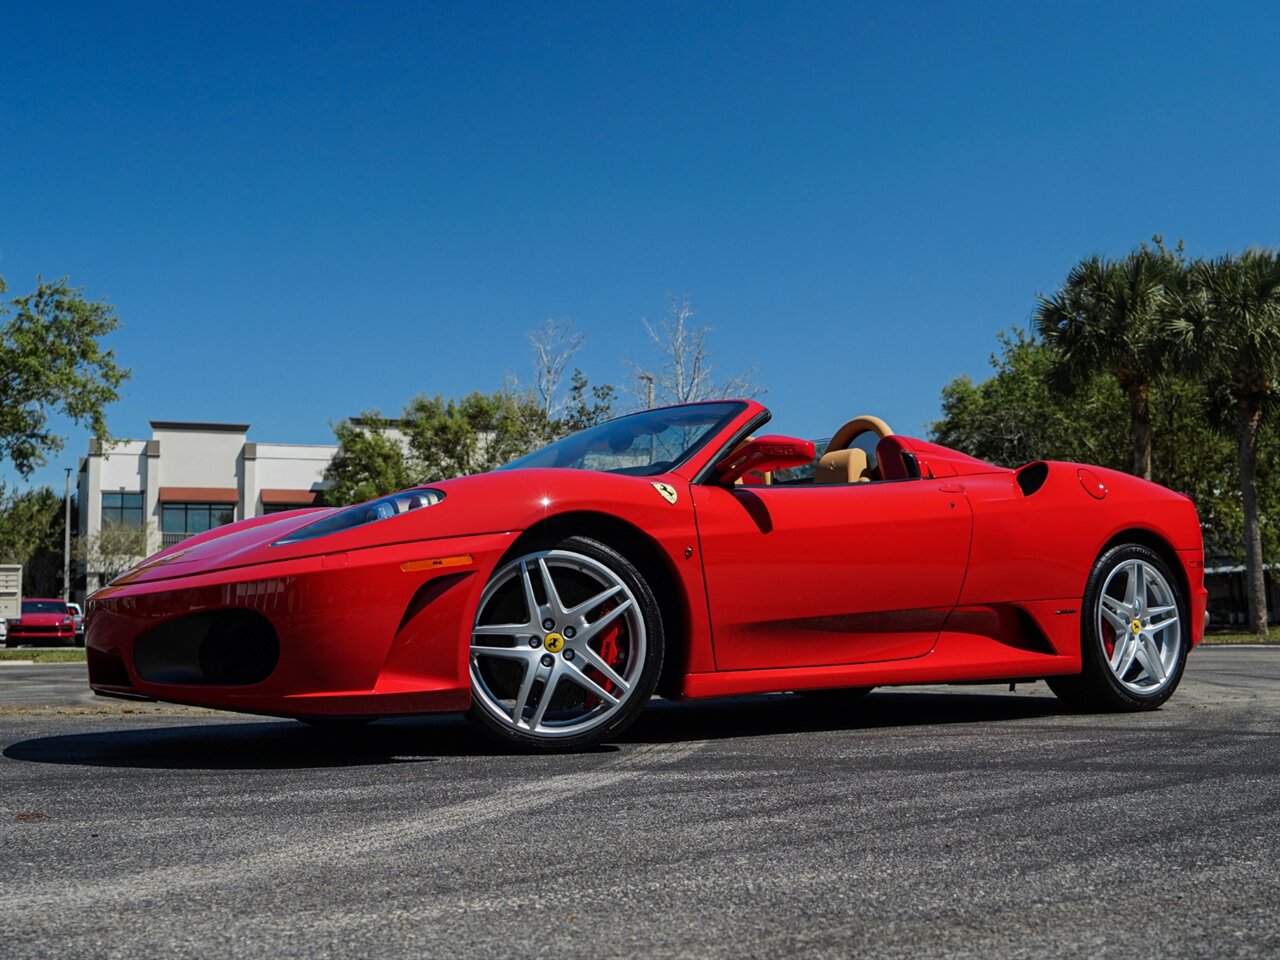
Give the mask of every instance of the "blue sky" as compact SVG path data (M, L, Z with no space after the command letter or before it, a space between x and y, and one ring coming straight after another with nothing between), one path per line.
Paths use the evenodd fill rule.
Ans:
M576 360L593 381L625 382L623 359L649 360L640 318L661 316L671 294L691 297L723 373L754 367L780 431L823 437L854 413L880 413L902 433L922 434L937 415L940 388L958 374L985 377L997 330L1027 322L1037 293L1052 290L1081 255L1124 252L1154 233L1185 238L1193 256L1280 244L1280 4L794 4L790 3L172 4L1 3L0 18L0 271L16 294L60 274L114 304L124 324L111 343L135 375L109 419L117 436L149 437L148 419L240 420L260 442L330 442L330 422L374 407L394 414L413 394L497 389L507 374L529 377L527 333L547 316L572 318L589 342ZM68 450L36 478L54 484L85 450L86 433L68 426Z

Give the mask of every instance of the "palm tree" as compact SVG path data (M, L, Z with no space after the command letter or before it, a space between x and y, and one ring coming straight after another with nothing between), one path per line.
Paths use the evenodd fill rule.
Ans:
M1280 397L1280 261L1275 250L1250 250L1238 257L1228 255L1212 261L1199 261L1191 268L1188 287L1177 303L1169 326L1189 367L1200 373L1206 384L1218 386L1229 397L1233 413L1244 513L1244 538L1250 629L1261 636L1267 636L1267 615L1262 544L1256 482L1259 427L1268 410Z
M1152 447L1149 402L1151 384L1166 365L1169 343L1166 329L1161 323L1167 287L1175 285L1177 274L1185 269L1180 254L1166 251L1157 237L1155 251L1143 246L1118 262L1095 256L1083 260L1071 270L1064 286L1052 297L1039 297L1035 318L1036 328L1043 340L1058 353L1059 360L1055 374L1056 385L1065 392L1075 392L1103 371L1113 376L1128 399L1134 474L1150 480L1152 475Z

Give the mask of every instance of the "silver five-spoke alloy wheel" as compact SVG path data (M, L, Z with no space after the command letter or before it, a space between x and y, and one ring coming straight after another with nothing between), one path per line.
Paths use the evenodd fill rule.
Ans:
M565 548L533 552L510 561L495 573L481 596L472 636L470 654L473 701L488 717L520 739L560 739L582 735L613 721L636 694L646 660L646 631L640 603L626 581L608 565L592 557Z
M1142 559L1130 559L1118 565L1109 573L1098 596L1096 615L1100 623L1107 662L1117 681L1126 689L1141 696L1159 692L1175 675L1182 649L1183 635L1177 596L1163 573L1153 565Z
M1151 710L1159 708L1175 691L1181 679L1192 636L1188 623L1188 600L1183 583L1177 576L1177 564L1143 543L1120 543L1105 550L1094 563L1087 580L1081 606L1081 673L1047 676L1047 683L1057 696L1080 708L1109 710Z

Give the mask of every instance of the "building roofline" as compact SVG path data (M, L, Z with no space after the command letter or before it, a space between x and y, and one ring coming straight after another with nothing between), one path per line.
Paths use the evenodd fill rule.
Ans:
M178 421L165 421L153 420L148 422L153 430L183 430L245 433L249 430L250 424L239 424L208 422Z

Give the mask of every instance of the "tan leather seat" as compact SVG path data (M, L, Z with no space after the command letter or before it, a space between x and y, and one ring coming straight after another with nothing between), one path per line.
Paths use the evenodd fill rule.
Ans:
M869 482L871 478L868 466L869 462L866 452L856 447L828 452L819 460L813 482L817 484L826 483L846 483Z
M870 467L870 460L866 451L849 445L863 433L871 432L881 439L893 435L893 431L885 421L878 417L867 415L861 415L846 422L829 441L828 450L819 461L813 483L860 483L881 479L876 470Z

